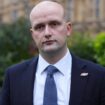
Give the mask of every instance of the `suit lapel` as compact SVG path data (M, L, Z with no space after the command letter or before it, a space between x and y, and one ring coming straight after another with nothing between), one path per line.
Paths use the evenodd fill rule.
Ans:
M85 64L80 60L74 56L72 54L72 67L71 82L70 98L69 104L72 105L81 105L83 97L84 97L85 90L89 76L81 76L81 73L86 73L88 72L84 69L86 66L86 64ZM21 80L21 88L23 96L23 98L21 99L24 104L22 105L33 105L33 91L35 78L35 74L37 65L38 57L34 59L28 67L26 71L25 69L24 76Z
M88 77L88 72L84 69L86 66L86 64L85 64L79 59L72 55L72 67L71 80L71 84L70 99L69 104L72 105L82 105L82 103L86 87L89 76Z
M35 75L37 64L37 62L38 58L35 58L28 67L27 70L24 72L24 76L21 81L22 82L24 83L22 84L21 85L22 90L21 88L22 92L23 95L24 93L23 97L24 96L22 99L23 104L24 103L23 105L33 105L33 91L34 85Z

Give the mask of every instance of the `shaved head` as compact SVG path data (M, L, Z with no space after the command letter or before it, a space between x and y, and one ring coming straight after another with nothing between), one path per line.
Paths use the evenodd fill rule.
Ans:
M67 45L66 41L71 32L71 24L68 22L66 22L64 8L60 3L54 1L50 1L46 0L38 3L37 4L32 10L30 14L31 29L30 29L32 36L32 37L38 48L40 54L49 62L51 61L51 58L55 57L54 60L54 62L61 58L66 53L67 49Z
M63 6L59 3L58 2L45 0L45 1L40 2L34 7L33 8L30 14L30 19L31 25L34 19L34 17L39 16L36 14L39 14L43 12L44 13L45 13L47 9L48 12L48 10L52 12L54 11L54 8L56 12L61 13L64 17L64 10ZM50 15L50 14L49 13L49 15Z

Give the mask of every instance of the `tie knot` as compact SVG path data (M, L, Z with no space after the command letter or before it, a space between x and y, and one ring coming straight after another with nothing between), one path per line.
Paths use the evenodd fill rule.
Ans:
M46 68L47 74L48 75L52 76L54 73L58 71L59 70L55 67L51 65L50 65Z

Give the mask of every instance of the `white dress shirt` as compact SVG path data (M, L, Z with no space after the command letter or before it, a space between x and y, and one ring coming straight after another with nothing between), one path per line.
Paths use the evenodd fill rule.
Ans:
M58 105L69 105L70 93L71 77L71 67L72 63L71 65L72 61L71 55L69 51L70 50L68 50L65 56L55 64L52 66L54 66L60 71L58 72L55 74L54 73L54 78L56 85L57 89L58 101ZM40 54L39 57L37 68L35 80L34 85L33 98L33 102L34 104L32 105L43 105L43 101L44 91L45 82L47 74L46 71L44 71L47 66L50 65L47 61L46 62Z

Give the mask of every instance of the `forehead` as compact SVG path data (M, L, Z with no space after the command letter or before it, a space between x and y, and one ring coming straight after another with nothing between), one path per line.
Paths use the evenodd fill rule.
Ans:
M36 22L39 21L49 19L59 19L63 18L64 14L64 10L62 6L59 4L52 2L41 2L43 3L39 4L35 7L33 9L30 15L30 18L31 22L36 21Z
M43 22L41 23L46 23L52 21L62 21L63 18L64 17L56 12L49 12L48 10L48 12L40 14L38 12L38 15L34 17L32 21L34 25L35 24L39 23Z

